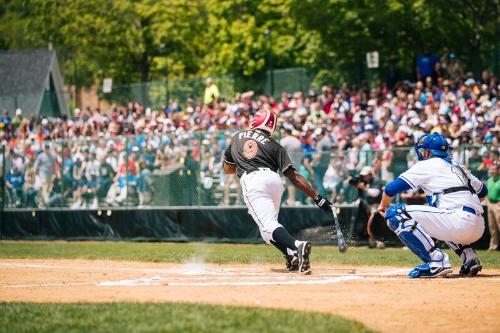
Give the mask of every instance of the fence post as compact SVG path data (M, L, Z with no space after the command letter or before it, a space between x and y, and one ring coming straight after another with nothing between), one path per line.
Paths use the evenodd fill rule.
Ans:
M2 199L0 217L0 240L4 239L3 238L3 225L4 215L6 196L6 175L5 171L6 171L5 149L5 145L2 145L2 149L1 153L2 159L2 175L1 179Z
M169 104L170 95L169 86L169 75L168 66L167 64L166 73L166 79L165 77L166 84L166 103L165 107L167 108Z
M129 206L129 194L130 196L128 183L129 165L129 155L128 148L129 137L127 136L125 136L125 183L126 193L125 202L125 206Z
M64 167L64 161L65 163L64 157L65 141L63 140L61 140L61 167L60 171L61 183L61 201L62 207L65 207L66 206L66 202L64 194L65 190Z

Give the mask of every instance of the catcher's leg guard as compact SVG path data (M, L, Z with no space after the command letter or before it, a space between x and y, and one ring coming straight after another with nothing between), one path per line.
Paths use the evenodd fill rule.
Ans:
M394 231L404 244L425 263L430 262L431 258L429 252L434 251L435 244L431 237L427 235L406 211L404 204L398 204L388 208L385 215L389 228Z
M429 267L431 271L442 270L442 269L449 270L451 267L447 254L438 249L434 241L410 215L403 204L398 204L388 208L385 215L389 228L394 231L403 243ZM432 272L431 275L425 275L428 276L432 276Z
M446 240L447 245L461 258L462 262L460 273L461 276L471 276L469 277L475 276L481 271L482 267L476 252L468 245L457 244Z

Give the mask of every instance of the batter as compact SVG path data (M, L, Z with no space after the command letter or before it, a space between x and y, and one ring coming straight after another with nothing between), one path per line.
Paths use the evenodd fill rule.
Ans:
M481 238L484 231L483 209L479 199L487 195L487 187L467 170L449 157L449 148L446 138L439 133L423 134L415 143L415 148L419 161L408 170L386 186L378 211L385 214L387 224L407 247L425 263L408 273L411 278L433 277L445 275L452 271L448 255L437 247L433 238L444 241L462 258L461 276L475 276L482 268L476 253L469 245ZM400 204L389 207L392 199L395 195L404 191L417 188L422 189L426 194L429 206Z
M224 159L224 173L229 174L237 173L240 180L244 201L251 215L258 226L261 236L266 243L273 245L281 251L285 257L288 271L298 271L303 274L310 274L310 262L309 257L311 250L311 243L294 239L278 221L281 198L284 190L283 182L277 171L281 172L289 179L291 183L312 198L319 207L327 212L331 212L331 203L316 192L308 181L296 171L285 148L272 138L277 122L277 116L272 112L266 109L261 109L255 115L248 130L237 132L233 137L230 145L225 152Z

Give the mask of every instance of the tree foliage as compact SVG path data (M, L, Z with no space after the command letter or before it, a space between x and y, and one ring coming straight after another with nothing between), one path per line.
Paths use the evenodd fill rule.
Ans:
M174 78L208 75L233 74L242 77L249 77L266 71L272 55L274 68L304 66L328 73L330 79L360 81L365 75L365 53L378 50L383 68L389 62L393 62L410 76L417 55L428 51L437 54L454 51L477 73L485 64L481 54L499 45L499 0L216 0L0 0L0 49L21 49L46 47L50 40L60 56L67 81L88 85L110 76L118 83L145 81L163 78L167 72ZM268 29L271 35L263 34Z

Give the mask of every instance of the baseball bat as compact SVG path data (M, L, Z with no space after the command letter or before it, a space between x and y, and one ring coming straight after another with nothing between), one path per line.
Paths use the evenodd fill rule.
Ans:
M332 206L331 208L334 221L334 225L336 230L338 244L339 250L341 253L345 253L347 250L347 245L345 241L339 224L338 219L336 212L336 207Z

